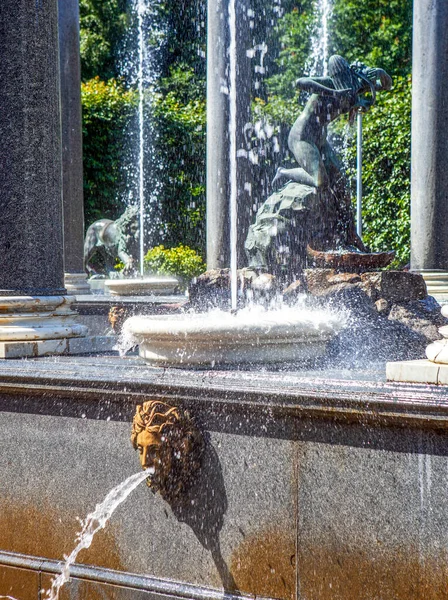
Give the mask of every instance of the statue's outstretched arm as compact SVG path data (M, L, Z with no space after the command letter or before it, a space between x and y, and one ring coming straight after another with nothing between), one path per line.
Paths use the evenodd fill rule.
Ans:
M369 81L376 91L387 91L391 90L393 84L392 79L388 73L384 70L380 68L373 68L365 67L358 73Z
M387 90L385 91L391 90L392 86L392 79L388 73L384 69L377 68L375 73L376 77L375 86L376 90L378 91Z
M340 90L336 90L332 81L329 77L314 78L310 77L303 77L296 80L296 86L302 90L324 96L337 97L346 96L354 92L349 88Z

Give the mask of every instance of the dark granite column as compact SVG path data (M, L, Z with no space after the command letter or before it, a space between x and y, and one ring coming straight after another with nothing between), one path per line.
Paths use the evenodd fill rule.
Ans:
M411 266L413 270L432 271L448 271L448 67L448 0L419 0L414 2L413 65L412 138L411 217Z
M90 289L87 283L83 265L84 225L83 185L82 142L80 54L79 27L79 5L78 0L59 0L58 4L59 12L59 39L61 90L62 144L63 189L64 241L64 259L65 281L68 293L90 293Z
M57 295L66 293L63 284L62 187L60 110L59 99L59 70L57 14L57 0L1 0L0 5L0 200L0 254L2 262L0 273L0 295L20 296L25 295Z

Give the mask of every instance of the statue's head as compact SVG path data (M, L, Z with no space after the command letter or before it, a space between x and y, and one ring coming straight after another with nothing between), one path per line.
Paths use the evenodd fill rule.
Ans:
M148 401L142 405L138 405L133 419L131 441L135 449L139 451L140 462L143 469L150 469L153 473L147 483L154 491L159 490L164 497L169 498L176 497L182 489L187 487L195 470L199 468L203 445L202 437L193 423L188 413L159 401Z
M354 103L351 108L352 118L355 111L366 111L375 104L376 98L376 91L385 90L390 90L392 86L392 81L389 75L382 69L369 67L358 61L350 64L342 57L338 55L334 55L330 57L328 64L328 73L333 82L335 89L350 89L353 91Z
M339 90L346 89L351 89L355 92L359 89L359 82L354 72L350 67L350 65L346 59L339 55L333 55L329 58L328 65L328 74L334 83L335 89Z
M120 232L122 236L131 237L134 239L138 238L139 232L139 206L135 204L127 207L121 216L117 219L115 223L117 228Z

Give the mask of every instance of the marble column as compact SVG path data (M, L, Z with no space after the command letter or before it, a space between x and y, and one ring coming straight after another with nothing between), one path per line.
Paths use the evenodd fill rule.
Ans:
M78 0L59 0L58 5L60 68L62 136L63 209L64 235L64 256L65 284L68 294L90 294L90 289L83 265L84 221L83 192L82 136L80 57L79 24L79 7Z
M0 254L2 258L2 267L0 271L0 358L65 352L68 347L68 338L85 336L87 329L76 323L63 283L63 230L62 197L61 131L58 37L58 13L57 0L1 0L0 13L0 127L1 134L0 153Z
M206 150L207 230L207 269L213 269L229 266L229 113L227 72L227 52L229 41L227 0L208 0L207 23L207 143Z
M229 113L229 59L228 52L230 43L229 26L229 0L208 0L207 45L207 239L207 265L208 269L230 267L230 219L229 200L230 196ZM250 164L244 153L246 146L244 135L244 126L250 119L251 77L251 63L246 51L250 45L250 39L248 35L248 2L244 0L236 0L236 17L237 37L236 41L237 63L237 135L238 225L238 266L245 266L244 243L250 221L250 196L245 185L251 182Z
M411 269L422 272L430 287L436 282L440 292L445 287L448 293L448 111L448 3L444 0L419 0L414 3L413 46L412 149L411 190Z

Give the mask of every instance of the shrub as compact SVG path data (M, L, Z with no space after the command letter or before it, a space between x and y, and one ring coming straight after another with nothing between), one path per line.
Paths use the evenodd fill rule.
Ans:
M123 198L127 185L127 174L123 167L127 153L126 144L128 128L136 113L135 109L137 97L135 91L126 89L123 84L114 79L103 81L96 77L82 84L81 93L83 116L83 148L85 221L87 225L102 217L117 218L123 209Z
M145 256L144 261L145 272L149 273L179 276L185 283L205 271L206 267L202 257L192 249L187 246L182 245L172 248L165 248L162 244L149 250Z

